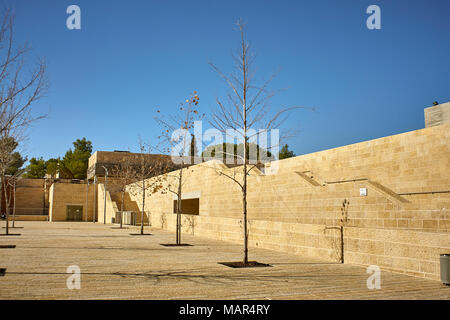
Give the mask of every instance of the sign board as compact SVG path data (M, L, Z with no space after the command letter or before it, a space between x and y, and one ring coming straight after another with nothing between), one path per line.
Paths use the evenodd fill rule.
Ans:
M360 196L367 196L367 188L360 188Z

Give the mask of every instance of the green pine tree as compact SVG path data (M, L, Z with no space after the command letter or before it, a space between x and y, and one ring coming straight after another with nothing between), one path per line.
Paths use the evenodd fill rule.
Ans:
M294 152L290 150L288 144L285 144L282 148L279 153L279 158L280 160L283 159L294 157L296 156Z

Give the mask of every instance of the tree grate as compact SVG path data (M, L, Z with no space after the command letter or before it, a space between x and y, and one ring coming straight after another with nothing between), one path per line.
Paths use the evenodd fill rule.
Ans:
M160 244L161 246L170 247L178 247L189 246L193 246L190 244L185 243L179 244L170 243L168 244Z
M219 262L218 264L224 265L231 268L244 268L263 267L273 267L269 264L259 263L260 262L254 261L248 261L245 265L242 260L238 262Z

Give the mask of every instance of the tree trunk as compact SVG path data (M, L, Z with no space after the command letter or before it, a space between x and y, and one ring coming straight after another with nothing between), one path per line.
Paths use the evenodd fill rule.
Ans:
M342 225L340 228L340 234L341 242L340 240L341 248L341 263L344 263L344 228Z
M5 177L4 173L2 173L1 177L2 187L1 185L2 191L2 197L4 194L5 200L5 210L6 222L6 226L5 230L7 236L9 233L9 212L8 207L7 209L8 203L6 189Z
M13 195L14 199L13 206L13 218L12 227L15 228L15 220L16 204L16 182L14 179Z
M244 248L244 252L243 261L244 265L248 265L248 247L247 216L247 172L246 157L246 153L244 150L244 172L243 187L242 192L243 190L243 226Z
M124 196L125 190L122 190L122 197L121 206L120 221L120 228L124 227L123 226L123 216L124 200Z
M2 205L3 201L3 179L0 174L0 213L3 217ZM6 217L6 212L5 215Z
M246 106L247 98L248 83L247 72L247 62L246 49L243 32L241 30L242 52L242 61L243 83L243 120L244 140L244 144L243 175L244 173L242 190L243 194L243 222L244 244L244 254L243 261L244 265L248 265L248 242L247 219L247 150L248 146L247 129L247 104Z
M141 235L145 234L144 233L144 219L145 213L144 215L145 205L145 179L143 179L142 182L142 203L141 220Z
M181 244L181 214L182 206L181 208L182 196L182 188L183 168L183 164L180 170L179 180L177 196L177 213L176 232L176 244L179 245Z

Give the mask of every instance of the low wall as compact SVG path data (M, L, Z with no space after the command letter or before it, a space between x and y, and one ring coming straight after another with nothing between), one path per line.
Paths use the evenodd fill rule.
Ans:
M20 213L23 215L31 215L36 214L45 215L48 207L48 203L45 196L46 192L46 188L45 179L19 179L16 184L16 189L15 196L11 185L7 188L8 192L10 212L11 213L15 203L16 213ZM3 212L5 212L6 206L5 198L3 195L1 207Z
M17 215L14 217L15 221L47 221L49 220L49 216L47 215ZM9 217L9 221L13 221L13 217L11 214Z

